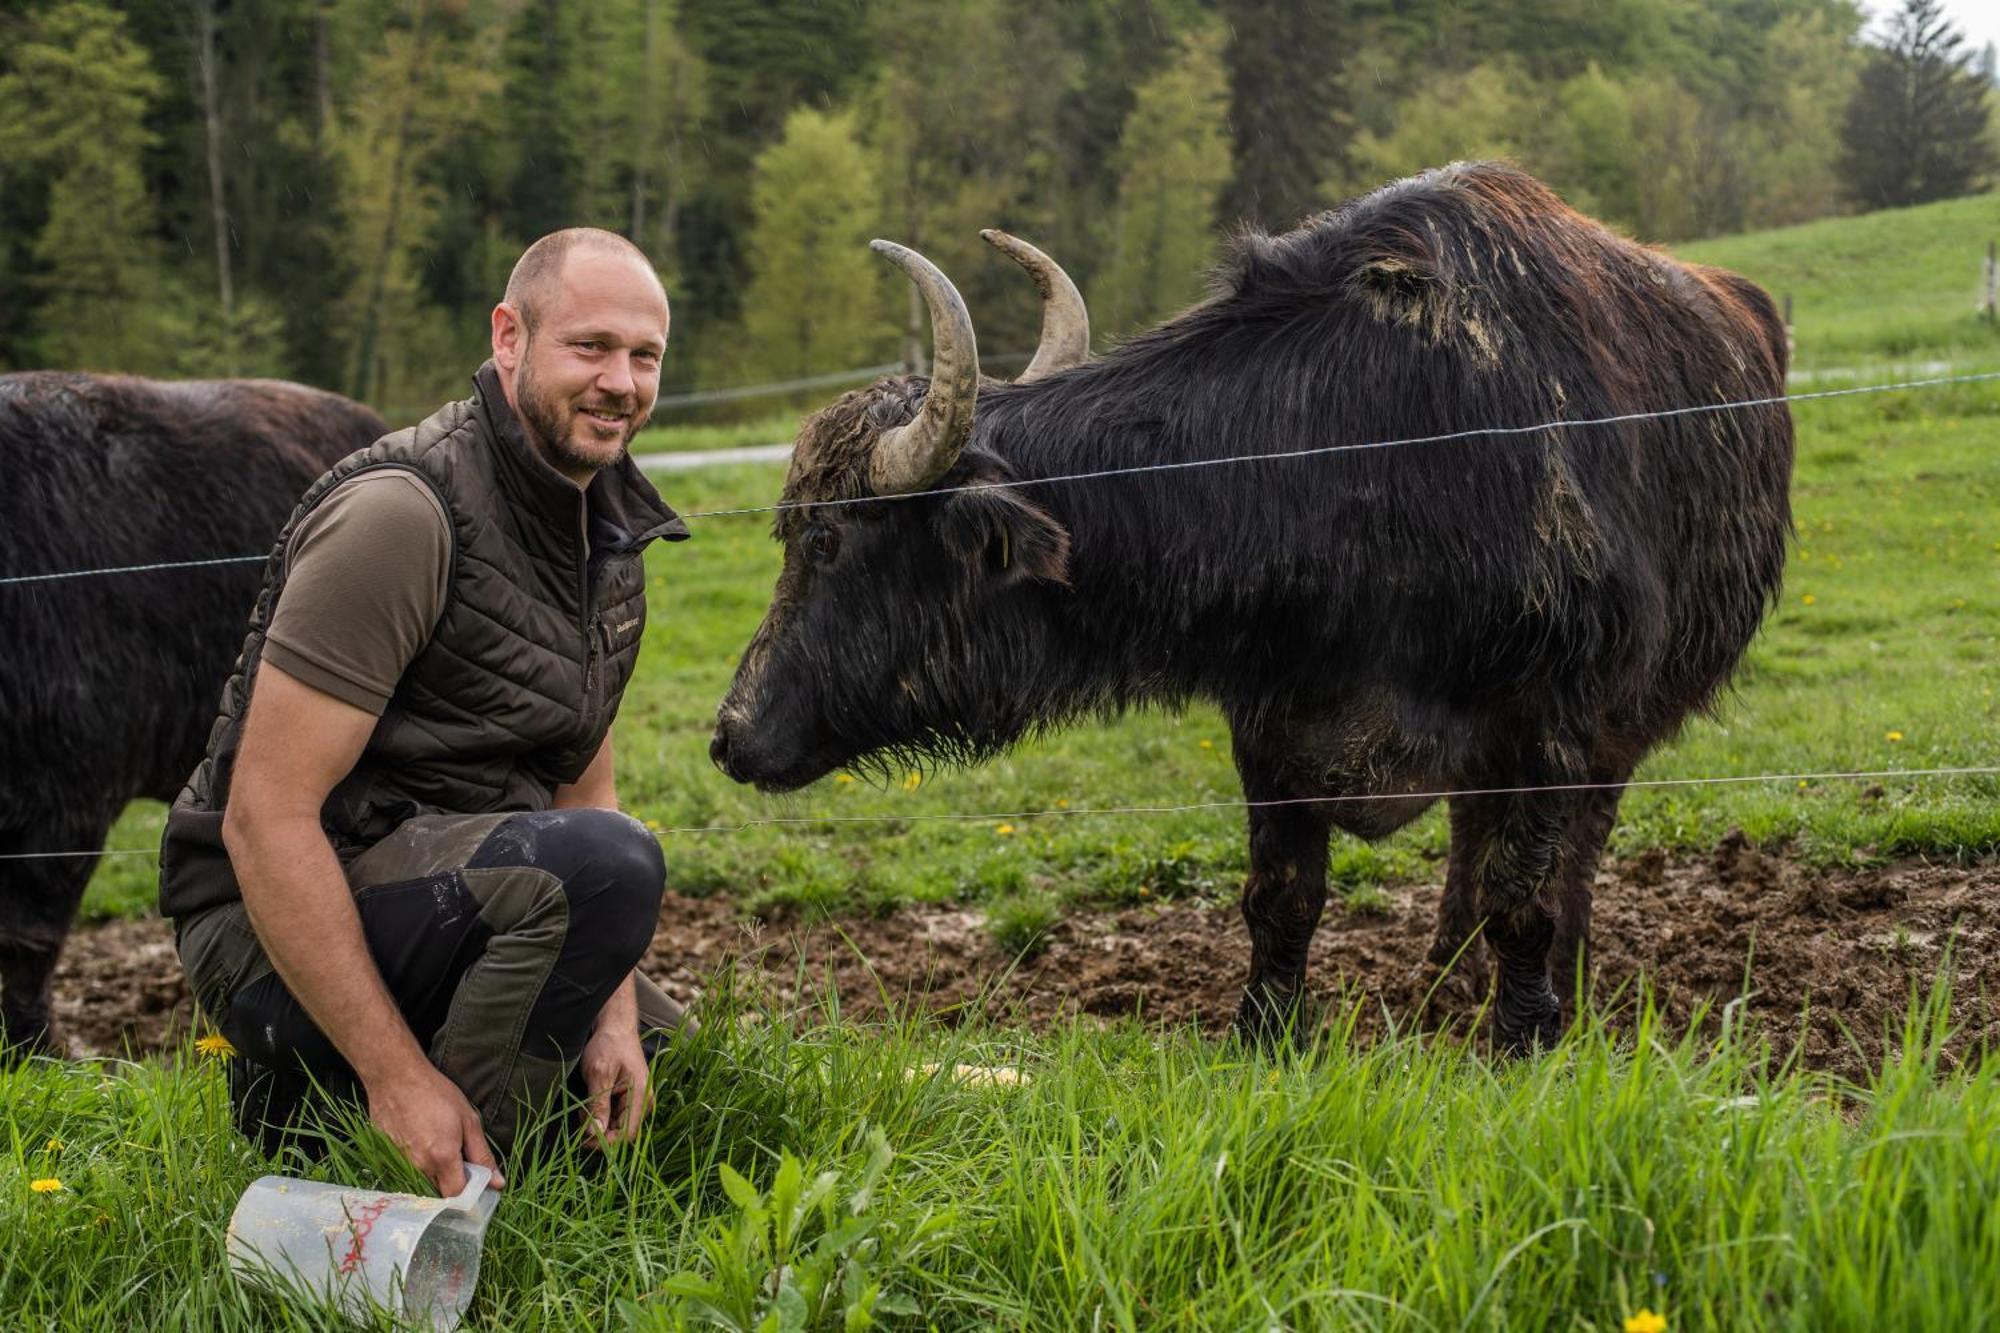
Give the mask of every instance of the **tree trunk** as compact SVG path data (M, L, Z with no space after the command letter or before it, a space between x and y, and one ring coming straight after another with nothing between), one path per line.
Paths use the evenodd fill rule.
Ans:
M370 280L370 290L358 346L353 397L367 403L376 389L376 355L386 291L387 272L395 252L405 180L409 143L424 54L423 30L424 6L419 2L414 8L408 69L402 82L403 100L399 112L393 148L390 191L385 211L382 234Z
M314 19L315 144L325 145L332 124L331 53L330 12L333 0L323 0L316 8Z
M642 131L637 137L641 145L640 154L633 160L628 238L644 251L645 247L644 230L646 198L647 159L655 144L652 136L658 125L659 114L655 64L657 47L656 0L644 0L644 22L642 52L643 75L641 98Z
M214 233L219 304L226 336L228 374L235 375L233 327L233 292L229 230L222 149L222 130L216 70L216 0L196 0L196 51L202 94L212 225Z

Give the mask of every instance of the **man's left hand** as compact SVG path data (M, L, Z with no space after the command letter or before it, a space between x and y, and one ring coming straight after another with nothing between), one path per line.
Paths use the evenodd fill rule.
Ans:
M601 1148L627 1141L634 1136L651 1106L648 1065L634 1024L600 1024L587 1043L579 1063L587 1094L588 1136L593 1145Z

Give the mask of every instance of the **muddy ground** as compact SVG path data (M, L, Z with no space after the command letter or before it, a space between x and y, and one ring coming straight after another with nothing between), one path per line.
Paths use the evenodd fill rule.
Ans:
M1746 1019L1783 1053L1802 1043L1806 1064L1858 1079L1893 1051L1913 984L1927 984L1952 950L1955 982L1953 1060L2000 1045L2000 861L1953 867L1909 861L1865 870L1812 871L1732 837L1707 856L1670 859L1656 854L1605 866L1597 881L1593 965L1598 1004L1629 1024L1629 1006L1616 1003L1641 975L1649 977L1671 1026L1683 1031L1700 1005L1719 1006L1747 992ZM1225 1030L1246 969L1247 941L1234 904L1183 899L1126 909L1077 911L1052 929L1043 952L1018 966L993 943L977 908L907 908L886 917L808 923L795 915L753 922L732 899L668 897L648 962L649 973L685 1000L727 966L761 969L757 992L793 1004L802 958L810 990L831 971L845 1014L860 1018L909 1003L949 1017L978 1008L993 1018L1041 1024L1076 1015ZM1440 886L1433 883L1392 888L1382 909L1363 913L1331 906L1312 948L1311 986L1322 1000L1362 996L1361 1028L1374 1034L1393 1022L1464 1026L1475 1007L1471 993L1433 987L1423 963ZM73 1036L97 1051L150 1050L175 1042L189 1023L189 1003L164 923L149 919L82 928L72 938L56 980L58 1014Z

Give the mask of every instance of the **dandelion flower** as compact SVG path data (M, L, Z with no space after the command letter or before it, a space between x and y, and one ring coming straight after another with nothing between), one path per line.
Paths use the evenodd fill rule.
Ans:
M853 783L855 780L853 774L843 772L836 775L836 782L843 785Z
M1066 798L1058 798L1055 804L1060 809L1068 809L1070 806L1070 801Z
M1206 750L1213 749L1213 743L1210 739L1204 738L1198 741L1199 748Z
M210 1034L197 1040L195 1044L197 1050L204 1055L217 1058L228 1058L236 1055L236 1050L226 1037L219 1034Z
M1900 742L1905 739L1904 734L1899 730L1889 730L1885 732L1885 739L1890 742Z
M910 772L904 779L902 785L905 791L915 792L920 786L922 781L922 773Z
M1008 836L1015 833L1015 826L1010 823L1001 823L995 826L995 833L1002 836Z
M1807 593L1802 596L1801 601L1803 605L1811 606L1816 604L1817 600L1815 594Z
M30 1191L37 1193L44 1194L62 1191L65 1187L59 1179L52 1177L32 1180L29 1184Z
M45 1146L45 1150L49 1153L53 1154L61 1152L64 1146L63 1141L57 1137L50 1137Z
M1664 1316L1642 1307L1638 1312L1626 1318L1623 1325L1625 1333L1666 1333L1668 1325Z

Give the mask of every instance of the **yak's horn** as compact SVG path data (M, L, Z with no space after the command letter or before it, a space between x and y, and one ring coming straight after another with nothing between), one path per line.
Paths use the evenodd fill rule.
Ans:
M903 271L920 288L929 309L933 336L931 388L916 420L883 432L875 445L871 461L871 485L878 495L900 494L926 489L944 475L956 460L969 435L973 421L979 376L977 348L972 322L962 297L940 270L916 251L878 238L870 246Z
M1027 271L1038 288L1043 304L1043 317L1039 347L1029 365L1016 380L1023 383L1084 363L1089 357L1090 332L1087 307L1078 288L1061 267L1038 248L1002 230L993 228L981 230L982 238Z

